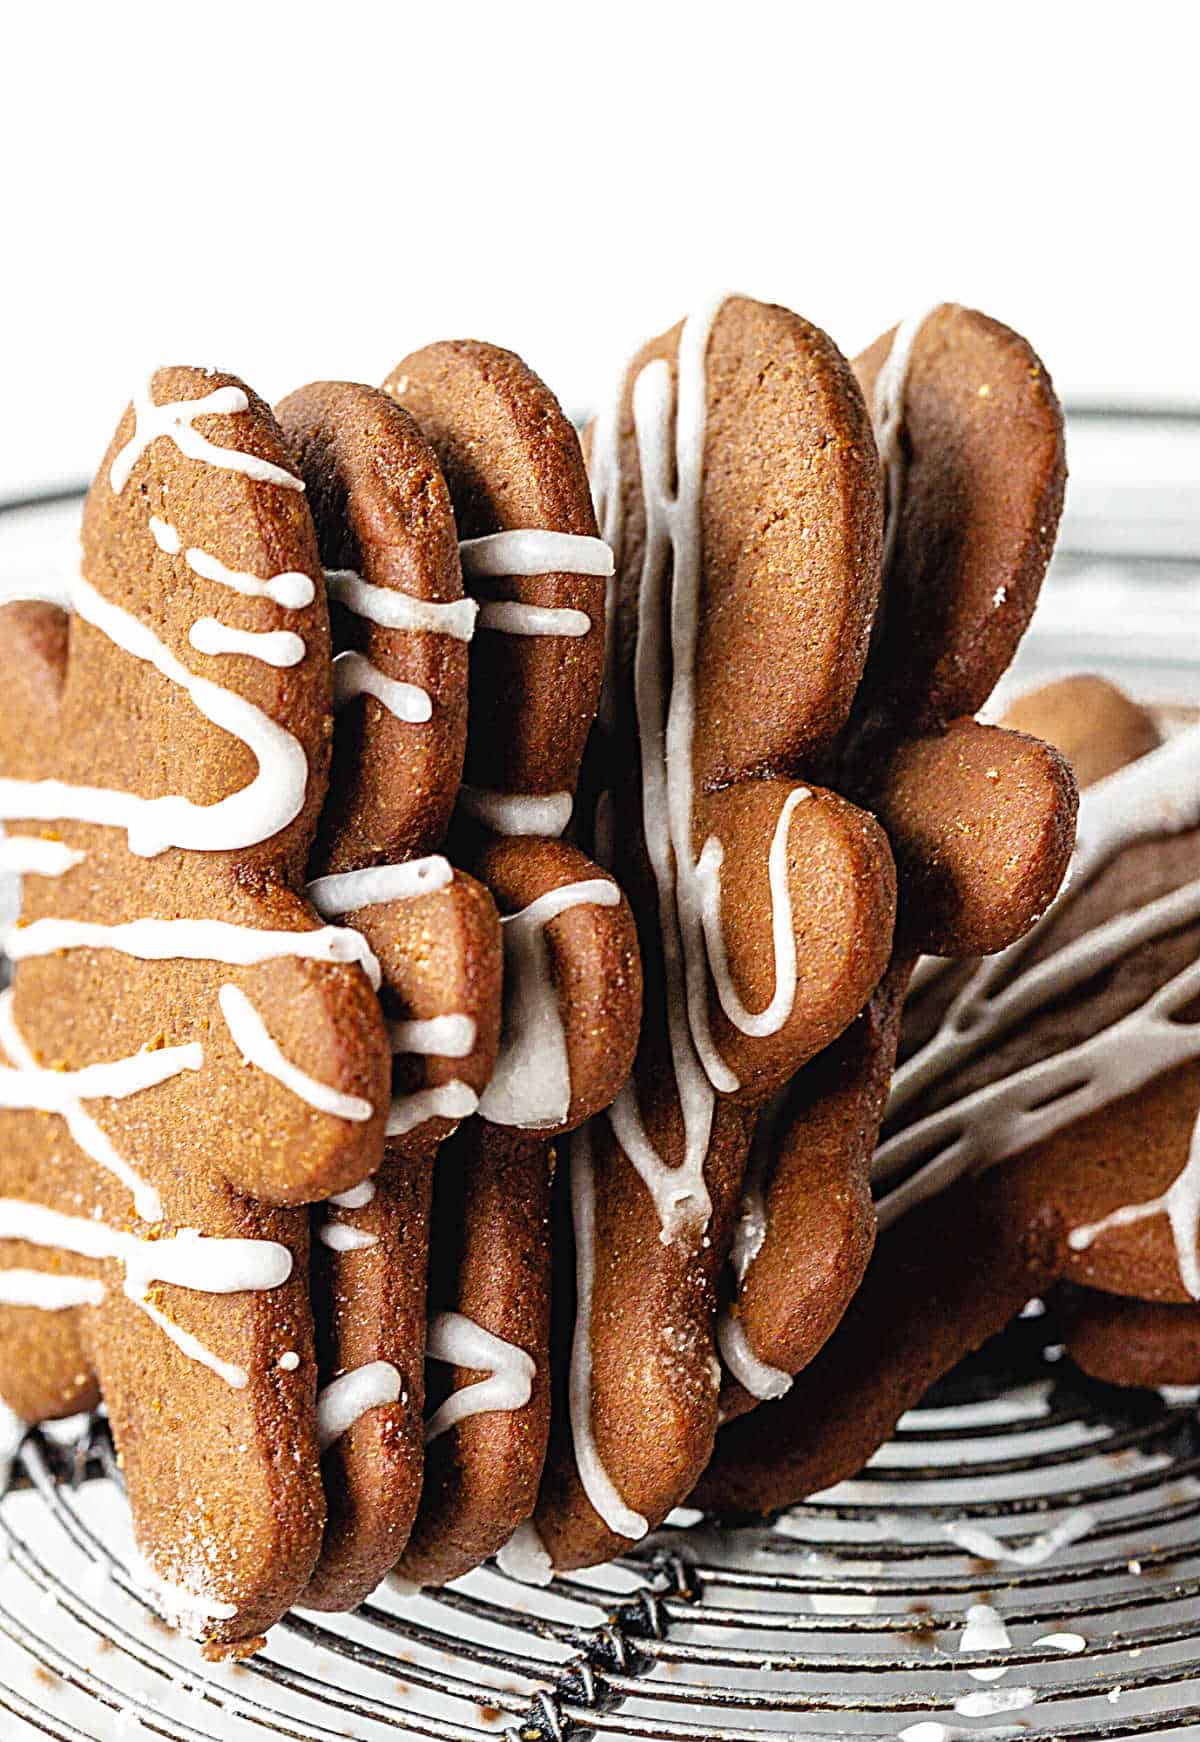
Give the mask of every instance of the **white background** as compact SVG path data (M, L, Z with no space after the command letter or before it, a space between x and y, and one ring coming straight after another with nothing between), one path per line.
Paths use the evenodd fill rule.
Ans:
M0 138L5 243L0 280L0 494L92 471L135 377L163 360L232 367L270 398L321 374L377 381L404 352L434 337L483 336L520 349L574 411L588 406L628 348L714 288L741 288L800 308L853 352L905 311L943 297L975 302L1029 333L1066 395L1200 403L1196 342L1197 231L1195 58L1184 4L887 6L729 5L389 5L330 0L324 5L194 3L11 8L5 22Z

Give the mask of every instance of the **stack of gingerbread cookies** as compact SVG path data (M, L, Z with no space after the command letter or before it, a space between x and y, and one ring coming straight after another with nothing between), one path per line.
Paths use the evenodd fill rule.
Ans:
M140 1548L162 1609L215 1653L252 1649L290 1604L349 1609L391 1574L413 1586L446 1582L489 1558L526 1580L601 1561L645 1536L689 1493L724 1512L780 1506L861 1462L928 1381L1038 1292L1059 1284L1083 1365L1130 1382L1198 1367L1195 1125L1198 752L1104 689L1053 694L1005 729L975 720L1028 623L1053 542L1065 479L1061 419L1047 373L1017 334L953 304L906 322L849 365L825 334L783 309L726 297L643 348L582 444L549 390L515 355L478 342L438 343L403 360L382 387L315 382L271 410L231 376L160 369L125 412L87 500L71 611L25 601L0 610L9 704L0 727L0 863L23 881L0 1017L0 1394L16 1428L106 1405ZM1077 847L1074 759L1087 780Z

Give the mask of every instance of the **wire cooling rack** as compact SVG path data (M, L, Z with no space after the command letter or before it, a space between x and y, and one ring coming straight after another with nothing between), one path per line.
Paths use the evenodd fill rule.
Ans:
M1116 1391L1084 1381L1062 1357L1048 1318L1030 1316L941 1385L859 1477L763 1525L720 1526L684 1513L620 1563L531 1590L486 1567L443 1592L415 1595L384 1588L350 1617L293 1613L243 1665L210 1665L159 1620L132 1553L125 1503L103 1420L32 1435L0 1510L0 1742L378 1742L407 1735L456 1742L499 1736L514 1742L756 1742L765 1737L1054 1742L1200 1734L1200 1422L1195 1395ZM1130 415L1095 410L1072 417L1072 485L1060 548L1009 691L1064 669L1100 669L1164 707L1200 701L1195 628L1200 620L1200 414ZM73 559L79 493L0 505L0 592L60 593ZM986 1603L998 1619L972 1631L988 1649L961 1650L969 1610Z
M763 1525L716 1528L683 1514L613 1568L557 1578L545 1593L521 1586L489 1567L441 1592L408 1596L385 1588L350 1617L293 1613L257 1656L239 1665L210 1665L159 1621L130 1551L124 1503L103 1422L89 1423L81 1439L31 1437L0 1520L0 1735L39 1738L192 1742L377 1742L386 1737L582 1742L583 1737L738 1742L767 1737L894 1737L933 1742L969 1735L1043 1742L1200 1732L1200 1430L1194 1398L1112 1390L1083 1380L1060 1355L1043 1318L1026 1320L913 1411L863 1475ZM983 1650L961 1651L968 1608L987 1603L1001 1619Z

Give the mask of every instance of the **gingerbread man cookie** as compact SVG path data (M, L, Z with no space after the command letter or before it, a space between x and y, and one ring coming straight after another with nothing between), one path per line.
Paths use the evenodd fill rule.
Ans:
M854 365L874 417L888 499L883 587L870 658L828 778L874 811L887 829L897 861L900 901L891 969L865 1011L839 1043L805 1069L758 1138L734 1250L736 1290L720 1331L729 1378L721 1399L726 1418L783 1393L831 1332L862 1275L875 1232L868 1171L890 1078L905 990L918 952L957 957L1000 949L1022 934L1046 908L1062 880L1073 837L1075 784L1061 755L1035 738L978 724L973 717L1014 652L1032 611L1057 524L1065 475L1061 414L1046 372L1023 338L975 311L944 304L878 340Z
M11 684L0 732L0 810L5 864L23 874L23 914L7 945L16 973L0 1012L3 1177L0 1200L0 1390L20 1418L33 1423L105 1402L126 1481L138 1540L165 1608L215 1649L259 1636L301 1592L315 1564L325 1514L318 1466L306 1203L357 1187L379 1164L387 1113L389 1049L374 988L379 968L360 933L323 923L300 893L327 778L331 697L329 625L313 529L300 480L270 410L231 377L175 367L158 371L125 414L87 500L72 617L49 605L12 604L0 612L0 647Z
M552 1141L610 1102L629 1072L640 1017L641 979L632 915L615 881L574 846L556 838L570 818L583 743L595 711L604 662L605 584L612 554L599 538L578 438L547 387L513 354L476 341L432 345L402 361L385 386L416 417L439 457L455 505L465 577L480 607L472 648L466 776L452 848L489 886L502 913L505 961L504 1015L498 1064L478 1109L438 1159L432 1245L428 1449L422 1506L398 1575L411 1583L444 1583L505 1545L533 1511L549 1422L550 1187L556 1154Z
M640 352L591 442L602 529L617 553L610 673L590 772L598 854L630 892L642 941L647 1007L634 1074L609 1111L571 1145L570 1184L573 1211L575 1324L535 1526L548 1563L564 1568L602 1560L648 1530L686 1492L708 1456L717 1416L716 1283L726 1255L755 1109L859 1012L888 959L894 910L893 865L881 829L864 811L808 780L845 725L861 671L877 596L883 493L867 415L848 366L826 336L787 311L735 297L716 302Z
M467 713L467 652L477 612L463 594L453 509L436 457L410 417L378 389L347 383L316 383L289 396L277 412L303 476L315 520L333 609L335 726L332 783L310 866L310 898L363 933L382 966L382 996L395 1063L385 1162L375 1179L321 1207L315 1225L313 1292L322 1381L318 1421L329 1514L320 1563L303 1599L312 1608L349 1609L369 1594L400 1557L408 1538L422 1485L426 1286L432 1172L438 1145L483 1091L495 1066L500 1022L501 940L495 905L485 888L439 854L462 769Z
M729 1428L697 1493L702 1504L763 1511L787 1503L856 1469L933 1379L1059 1279L1183 1314L1200 1293L1197 1229L1200 1084L1200 858L1200 728L1194 727L1102 778L1083 794L1073 869L1060 898L1028 936L998 957L926 984L912 1003L906 1056L894 1079L885 1132L874 1166L882 1238L865 1282L841 1326L789 1395L759 1422ZM1151 735L1124 698L1094 683L1082 689L1092 713L1062 739L1095 737L1094 766L1112 766L1124 745L1136 752ZM1187 1337L1131 1308L1151 1372L1164 1331L1181 1350ZM1043 712L1028 700L1021 713L1048 731L1066 696L1058 689ZM1137 1358L1122 1352L1108 1370L1132 1378ZM756 1459L746 1435L767 1428Z

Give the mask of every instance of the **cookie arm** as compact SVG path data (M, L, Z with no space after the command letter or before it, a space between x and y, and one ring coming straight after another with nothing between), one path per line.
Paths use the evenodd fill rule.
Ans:
M895 870L886 835L872 816L831 791L782 779L740 783L703 798L697 807L696 832L700 861L699 881L710 982L709 1003L713 1037L719 1055L736 1080L739 1098L757 1104L784 1084L797 1069L842 1033L865 1004L886 969L895 916Z
M896 857L900 888L899 935L910 950L944 956L990 955L1020 937L1046 909L1061 884L1073 846L1078 787L1062 754L1040 741L963 718L952 723L943 733L899 743L888 754L877 739L878 762L867 772L866 796L889 834Z

